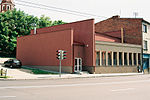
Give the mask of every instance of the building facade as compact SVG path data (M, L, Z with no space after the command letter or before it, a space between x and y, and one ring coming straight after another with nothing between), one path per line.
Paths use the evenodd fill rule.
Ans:
M13 0L2 0L0 4L0 12L5 12L9 10L13 10L15 6Z
M128 72L137 72L137 66L142 63L141 62L141 45L135 44L121 43L122 41L122 36L120 32L117 33L119 33L119 37L113 36L108 35L110 34L101 34L100 32L96 32L95 28L94 19L89 19L91 20L87 20L70 23L61 25L58 25L50 27L40 28L36 30L36 34L35 35L33 30L31 31L31 35L20 37L17 40L17 59L21 60L23 65L26 65L34 68L47 69L45 70L58 71L59 69L59 61L57 58L57 50L63 50L67 51L67 59L63 60L62 63L62 72L72 73L77 72L83 71L87 71L90 73L107 73Z
M142 27L143 41L143 69L149 72L150 62L150 23L145 21L142 21Z
M124 43L139 45L143 46L142 47L141 50L141 54L142 60L143 70L147 71L148 70L150 66L149 62L150 60L150 55L149 57L150 51L149 52L150 34L150 30L149 32L150 27L150 23L141 18L120 18L120 16L114 16L110 18L103 21L99 22L95 24L95 28L96 32L118 38L123 38L122 41ZM118 35L121 33L122 31L122 35Z
M130 72L137 72L137 66L140 65L141 65L141 47L140 45L136 45L121 43L110 42L102 41L96 41L96 73L114 73L119 72L117 73Z
M40 68L45 69L56 71L58 71L59 67L59 60L55 57L57 57L57 50L63 50L67 51L67 59L63 60L62 63L62 72L66 72L71 73L79 71L86 69L84 68L94 69L95 65L94 54L95 50L94 35L94 21L95 20L91 19L89 20L81 21L77 22L60 25L49 27L37 29L37 30L36 34L32 33L35 31L31 30L31 35L18 38L17 41L17 58L21 60L24 66L25 65L32 65L32 67ZM94 73L92 69L90 73ZM81 66L82 64L82 68L80 68Z

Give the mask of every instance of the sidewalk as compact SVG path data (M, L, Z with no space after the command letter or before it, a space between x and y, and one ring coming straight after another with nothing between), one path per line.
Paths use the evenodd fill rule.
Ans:
M3 80L29 80L36 79L34 80L39 79L64 79L79 78L90 78L105 77L109 77L120 76L124 76L139 75L143 75L143 73L121 73L105 74L80 74L82 75L78 74L62 74L60 78L59 75L60 74L55 75L49 74L43 74L37 75L22 71L24 70L22 69L15 69L5 68L3 67L4 70L7 69L7 74L8 72L7 76L10 76L10 78L4 79ZM1 65L0 68L2 68ZM1 80L3 79L0 79Z
M0 62L0 69L3 68L5 71L7 68L7 76L10 76L10 78L4 79L0 78L0 80L24 80L39 79L63 79L78 78L89 78L104 77L109 77L120 76L124 76L139 75L143 75L143 73L120 73L104 74L62 74L60 78L58 73L57 75L48 74L44 75L46 74L38 75L32 74L28 72L23 69L12 69L4 67L2 67L2 66L3 62L7 60L7 58L3 58L3 60L1 57Z

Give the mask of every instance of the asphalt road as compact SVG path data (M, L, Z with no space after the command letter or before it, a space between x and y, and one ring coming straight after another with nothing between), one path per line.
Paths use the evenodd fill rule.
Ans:
M28 80L4 81L0 81L0 100L150 100L150 75L139 75L137 76L132 76L114 77L110 77L90 78L68 79L50 80Z

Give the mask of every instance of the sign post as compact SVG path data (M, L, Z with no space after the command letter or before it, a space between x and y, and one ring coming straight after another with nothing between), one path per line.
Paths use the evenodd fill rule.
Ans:
M60 62L59 66L60 64L59 69L59 77L61 77L61 60L60 58Z

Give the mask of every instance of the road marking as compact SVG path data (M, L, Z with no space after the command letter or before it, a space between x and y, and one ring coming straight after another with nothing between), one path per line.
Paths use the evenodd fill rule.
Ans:
M119 82L112 82L98 83L88 83L74 84L69 84L55 85L44 85L34 86L36 85L32 86L12 86L4 87L0 87L0 89L19 89L34 88L51 88L62 87L66 87L81 86L90 86L101 85L105 85L120 84L134 83L149 82L150 82L150 80L140 80L138 81L125 81L121 82L123 81Z
M130 90L134 90L136 88L125 88L127 89L122 89L110 90L114 92L126 91Z
M16 96L0 96L0 98L16 98Z

